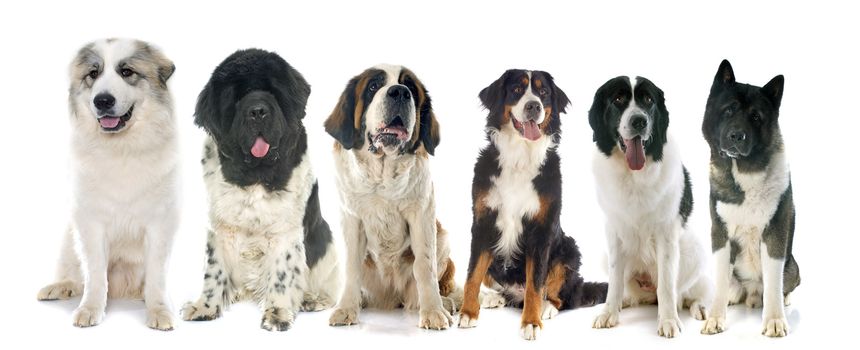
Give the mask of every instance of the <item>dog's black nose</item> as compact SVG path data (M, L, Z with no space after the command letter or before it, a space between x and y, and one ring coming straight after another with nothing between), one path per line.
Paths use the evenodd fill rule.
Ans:
M400 85L396 85L389 88L387 95L391 98L397 102L406 101L411 98L411 94L408 88L404 86Z
M647 126L648 122L646 117L642 115L635 115L631 117L631 126L634 130L639 131L644 131Z
M264 106L256 106L251 108L249 113L251 118L254 119L261 119L265 118L268 114L268 108Z
M524 109L525 115L528 120L536 120L539 118L541 106L538 101L530 101L525 104Z
M95 106L98 110L106 110L110 109L114 107L116 101L114 97L110 94L106 93L101 93L96 95L93 102Z
M733 130L735 131L730 131L729 136L730 140L734 142L741 142L746 140L747 136L745 132L738 130Z

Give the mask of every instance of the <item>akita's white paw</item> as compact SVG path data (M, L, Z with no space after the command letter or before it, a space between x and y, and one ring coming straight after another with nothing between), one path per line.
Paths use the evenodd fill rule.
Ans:
M542 304L542 308L541 317L542 320L545 320L554 318L559 312L559 311L553 304L546 300L544 300Z
M83 288L82 284L69 281L62 281L44 287L38 292L37 299L41 301L54 300L65 300L80 295Z
M763 329L762 334L769 337L782 337L787 336L789 332L789 328L788 323L786 319L777 317L778 318L771 318L765 321L763 325Z
M539 325L531 324L527 324L522 327L520 333L524 340L535 340L538 338L541 328Z
M359 309L355 308L336 308L332 313L330 317L329 324L331 326L347 326L351 325L358 324Z
M147 327L158 330L167 331L173 330L174 327L173 322L173 316L169 309L162 307L154 308L147 310Z
M658 326L658 335L668 338L673 338L681 333L681 323L679 319L667 318L666 319L660 320Z
M104 307L96 307L92 306L82 305L77 308L73 313L73 322L74 326L79 327L89 327L97 325L103 320L104 316Z
M725 331L726 327L726 320L724 316L719 316L711 315L705 322L700 333L710 335L717 334Z
M596 317L593 323L593 328L600 329L605 328L609 328L613 327L617 325L619 316L617 311L604 311Z

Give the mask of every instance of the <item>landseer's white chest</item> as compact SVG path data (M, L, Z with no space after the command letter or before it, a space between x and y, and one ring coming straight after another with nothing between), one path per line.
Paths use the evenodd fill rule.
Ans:
M527 141L518 135L514 135L507 130L492 134L493 141L499 152L498 163L501 170L499 176L490 178L493 185L486 196L485 205L489 208L497 211L496 226L500 233L499 239L495 247L495 252L507 260L521 252L520 239L524 229L523 224L523 218L532 218L540 209L540 200L539 195L534 187L533 180L539 175L540 169L546 159L548 149L555 146L549 137L544 136L536 142Z

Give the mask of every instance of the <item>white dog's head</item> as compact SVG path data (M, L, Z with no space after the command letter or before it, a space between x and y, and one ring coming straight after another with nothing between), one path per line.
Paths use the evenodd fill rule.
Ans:
M74 118L92 119L89 121L78 121L85 123L91 122L103 133L113 134L122 132L138 122L143 122L145 118L168 118L171 103L166 83L175 70L174 64L158 50L143 41L125 39L106 39L93 42L81 48L70 66L70 101ZM168 113L157 113L166 109Z

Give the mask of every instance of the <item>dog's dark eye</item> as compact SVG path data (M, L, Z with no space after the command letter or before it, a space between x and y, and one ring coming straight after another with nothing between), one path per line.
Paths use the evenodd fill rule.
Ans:
M751 118L753 122L758 123L761 121L761 116L757 112L753 112L751 115Z
M646 95L646 96L643 97L643 103L647 105L650 105L652 103L652 99L651 97Z
M731 108L727 108L724 112L724 116L726 117L730 117L734 114L734 110Z
M88 75L91 79L95 79L97 78L99 73L98 70L91 70Z
M369 91L373 92L380 88L379 83L375 82L371 82L369 86Z
M548 89L544 88L541 88L539 91L540 96L546 96L548 93Z
M123 77L128 77L134 74L134 73L131 69L125 68L121 70L120 73Z
M523 92L523 88L518 86L519 87L515 87L513 91L518 94L524 93Z
M614 100L615 103L620 104L624 102L624 96L620 95L618 96L616 96Z

